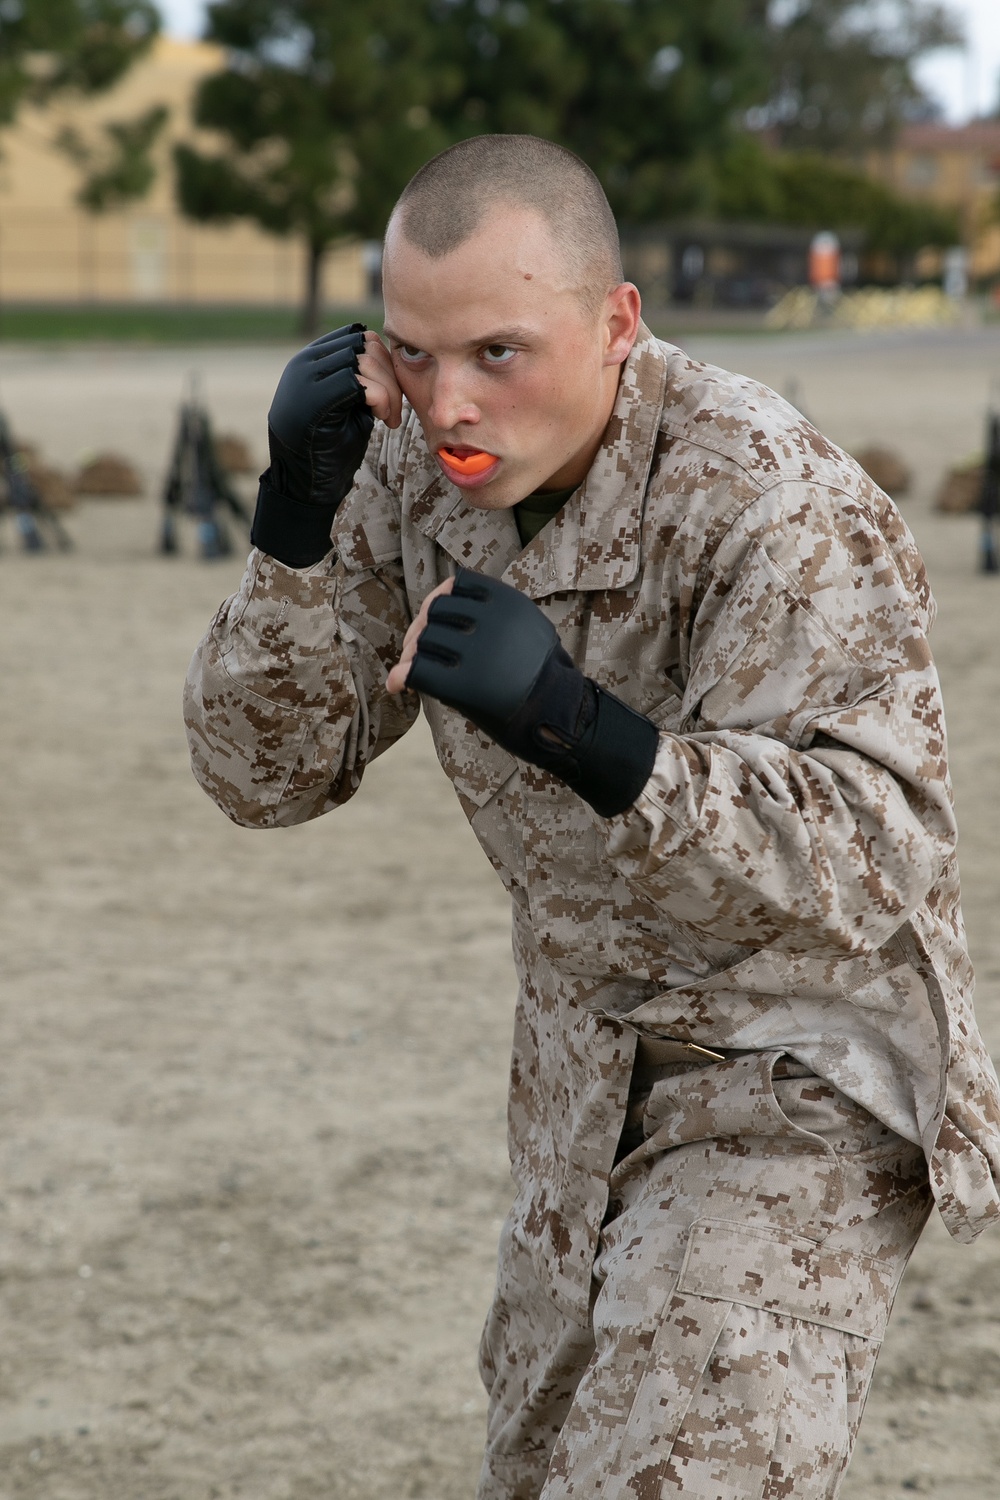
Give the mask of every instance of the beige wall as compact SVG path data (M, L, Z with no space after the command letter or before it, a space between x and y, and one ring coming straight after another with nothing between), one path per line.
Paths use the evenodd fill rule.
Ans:
M29 108L0 138L0 301L162 301L296 304L302 296L304 251L296 241L267 235L245 220L225 226L205 226L184 219L174 205L170 154L175 141L197 136L189 120L189 103L198 79L219 66L222 54L209 45L160 39L151 53L115 89L97 99L65 102L44 111ZM78 208L73 199L80 180L74 167L52 144L62 125L71 124L86 138L96 138L102 121L132 118L159 102L171 107L170 120L154 152L161 169L148 197L124 210L94 216ZM329 254L325 274L325 294L328 301L356 301L366 294L360 246L350 244Z
M1000 202L1000 122L978 121L964 127L950 128L933 124L905 127L893 149L870 153L865 164L868 172L904 197L959 209L964 240L971 253L971 270L978 279L1000 276L1000 222L995 221Z

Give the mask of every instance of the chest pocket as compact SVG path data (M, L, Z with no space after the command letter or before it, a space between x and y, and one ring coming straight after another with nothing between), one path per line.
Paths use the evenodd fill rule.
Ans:
M680 732L708 730L754 731L798 747L807 740L811 723L825 712L847 708L885 686L889 679L883 668L873 669L852 654L812 602L798 590L781 568L758 546L737 586L731 591L710 628L710 636L697 655L684 695Z

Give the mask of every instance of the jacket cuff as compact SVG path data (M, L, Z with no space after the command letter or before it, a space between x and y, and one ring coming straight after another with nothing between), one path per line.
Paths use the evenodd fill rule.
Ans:
M261 478L251 533L251 542L263 552L292 568L308 567L322 560L331 549L331 532L338 505L306 503L277 493L271 486L266 472Z

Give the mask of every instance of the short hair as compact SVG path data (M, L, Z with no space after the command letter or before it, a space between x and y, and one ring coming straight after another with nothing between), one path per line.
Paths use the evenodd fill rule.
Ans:
M389 223L397 222L407 240L433 259L444 257L471 237L488 211L504 202L532 209L542 216L563 253L583 302L596 312L608 291L624 280L618 228L602 186L593 171L574 152L547 140L529 135L490 134L473 137L447 148L420 168L402 192Z

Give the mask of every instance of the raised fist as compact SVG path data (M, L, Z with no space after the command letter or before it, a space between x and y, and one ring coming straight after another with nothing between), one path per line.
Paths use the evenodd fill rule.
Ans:
M261 478L251 538L255 545L291 566L306 566L321 559L330 548L330 530L337 508L350 490L365 453L374 422L366 390L359 377L359 363L367 351L365 325L355 324L331 331L299 351L288 363L279 381L268 416L269 468Z
M544 769L566 783L604 818L625 811L641 792L653 768L660 737L653 723L584 675L564 650L555 628L535 602L503 582L459 568L451 587L437 590L411 628L400 665L389 675L390 691L404 685L435 698L458 711L512 754Z

